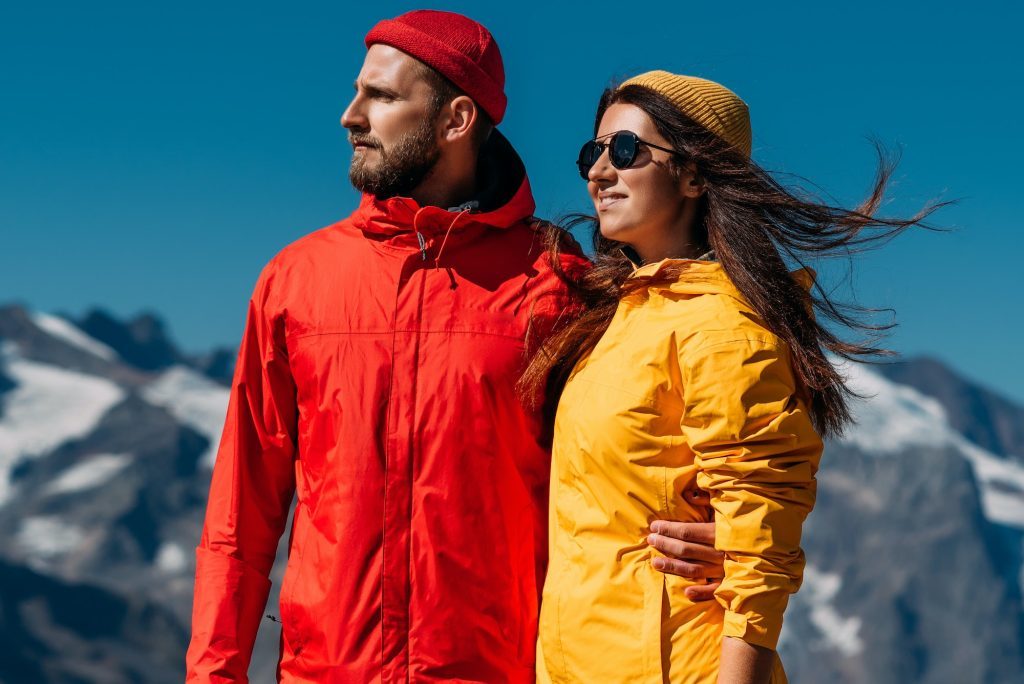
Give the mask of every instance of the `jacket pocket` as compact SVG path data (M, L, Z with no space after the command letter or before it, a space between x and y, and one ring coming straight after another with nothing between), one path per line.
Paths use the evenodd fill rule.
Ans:
M556 587L559 578L552 566L548 572L545 582L539 614L536 662L538 684L552 684L566 681L564 663L565 655L562 649L560 634L560 597Z
M647 562L644 565L644 597L643 614L640 631L643 671L642 682L663 682L662 635L663 611L667 598L665 594L665 576Z
M305 508L300 501L295 510L295 531L291 551L282 582L279 605L282 633L286 649L296 656L301 652L304 642L303 632L300 628L298 612L295 610L297 589L300 585L303 568L303 554L311 525L304 513Z

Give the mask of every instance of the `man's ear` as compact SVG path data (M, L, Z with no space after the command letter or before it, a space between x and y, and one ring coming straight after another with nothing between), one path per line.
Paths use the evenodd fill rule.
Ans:
M679 181L680 185L680 191L684 197L695 199L701 197L706 191L706 185L696 165L693 161L688 161L681 168Z
M477 104L469 96L460 95L452 100L445 108L446 115L443 119L443 126L441 132L442 138L449 143L468 138L478 117Z

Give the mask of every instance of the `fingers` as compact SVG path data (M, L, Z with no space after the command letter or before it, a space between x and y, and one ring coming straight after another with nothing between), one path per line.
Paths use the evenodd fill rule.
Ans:
M654 568L667 574L671 574L695 580L714 578L705 584L698 584L688 587L684 591L685 596L693 602L700 602L712 600L715 592L721 584L720 575L722 569L699 563L690 563L667 557L656 557L651 561Z
M652 564L654 568L662 572L692 579L704 579L720 571L714 566L701 563L694 563L667 557L656 557L652 559Z
M720 585L719 581L711 583L687 587L684 591L686 597L695 602L701 602L714 599L714 593Z
M667 556L679 560L692 563L702 563L721 569L724 558L724 554L711 546L686 542L662 535L652 534L647 537L647 543L657 549Z
M705 491L698 489L687 489L682 492L682 495L685 500L692 505L697 506L710 506L710 495Z
M662 572L696 580L712 578L707 583L690 586L684 590L686 597L694 602L702 602L714 599L714 592L720 587L725 554L715 549L715 523L686 523L655 519L650 526L652 532L647 539L648 543L667 556L652 558L652 566ZM710 506L710 496L702 490L690 489L683 492L684 499L693 506Z
M652 532L659 536L663 536L691 544L702 545L713 548L715 543L715 523L688 523L663 520L656 520L651 523L650 528Z

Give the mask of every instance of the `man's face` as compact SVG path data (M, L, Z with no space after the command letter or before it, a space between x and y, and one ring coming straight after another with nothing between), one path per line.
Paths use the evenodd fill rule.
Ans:
M424 67L410 56L390 46L375 43L369 49L355 84L356 94L341 117L341 123L349 132L349 140L353 147L353 156L350 168L350 180L357 189L383 199L399 195L408 196L432 170L439 156L436 126L437 113L431 87L422 76Z

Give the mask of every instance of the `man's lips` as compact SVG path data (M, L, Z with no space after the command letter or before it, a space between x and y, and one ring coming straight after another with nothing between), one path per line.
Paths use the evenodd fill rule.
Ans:
M363 140L356 140L350 139L349 141L353 148L353 150L357 150L378 149L379 145Z

